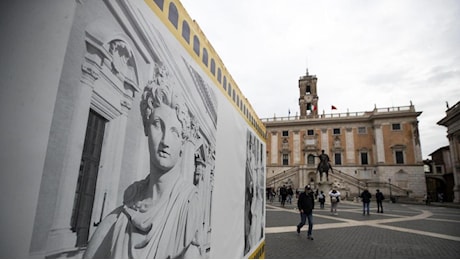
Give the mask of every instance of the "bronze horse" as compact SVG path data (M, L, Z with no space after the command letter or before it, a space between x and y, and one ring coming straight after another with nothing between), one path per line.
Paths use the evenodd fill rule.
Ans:
M328 178L328 173L330 169L332 174L333 172L333 171L332 167L328 161L326 160L321 160L319 164L318 163L317 171L320 175L320 181L322 181L323 172L324 173L326 173L326 180L329 181Z

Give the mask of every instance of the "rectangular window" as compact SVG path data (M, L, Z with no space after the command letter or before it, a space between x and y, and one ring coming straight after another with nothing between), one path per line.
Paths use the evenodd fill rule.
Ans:
M392 126L392 130L396 131L401 130L401 124L399 123L393 123Z
M90 110L88 120L85 138L83 148L78 179L76 186L73 209L71 219L71 230L76 233L77 240L75 245L81 247L87 245L89 237L89 231L92 226L91 219L95 194L95 189L97 181L103 141L107 120L93 110Z
M288 154L283 154L283 160L282 165L289 165L289 158Z
M340 128L334 128L333 130L333 134L336 135L340 135Z
M404 164L404 156L403 151L395 151L395 154L396 164Z
M311 86L307 85L306 90L306 94L311 94Z
M289 136L288 132L289 134L289 131L282 131L282 136L286 136L284 137Z
M366 134L367 132L367 128L365 127L358 127L358 134Z
M316 164L315 163L315 157L313 155L309 155L307 158L307 164L312 165Z
M361 159L361 165L366 165L370 164L368 162L368 153L366 152L362 152L360 153L361 157L360 155Z
M309 136L313 136L314 134L314 130L312 129L308 129L307 132L308 137Z
M342 164L341 159L341 153L335 153L334 156L334 161L335 165L340 165Z

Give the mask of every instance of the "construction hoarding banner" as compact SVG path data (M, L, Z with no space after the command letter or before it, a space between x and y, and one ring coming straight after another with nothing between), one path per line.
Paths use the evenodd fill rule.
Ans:
M53 41L48 37L66 37L59 44L65 55L48 55L46 60L28 60L33 64L59 64L55 83L46 86L54 92L42 104L52 104L41 112L51 114L49 127L35 131L37 140L44 140L46 154L41 161L41 175L34 171L29 193L24 192L23 199L34 197L36 201L29 211L32 221L25 219L21 227L28 238L21 240L13 235L9 238L23 249L13 250L9 257L88 258L244 258L264 256L265 236L265 128L198 26L189 16L179 1L161 0L134 0L130 1L76 1L58 5L48 2L38 5L32 15L52 24L61 23L67 33L44 35L47 31L36 31L28 37ZM46 15L48 7L54 10L75 10L67 15ZM18 89L39 93L41 86L24 87ZM5 226L16 213L4 214ZM6 234L14 228L5 227ZM31 119L31 125L41 119ZM2 241L7 241L6 235L2 235ZM12 189L7 195L16 193Z

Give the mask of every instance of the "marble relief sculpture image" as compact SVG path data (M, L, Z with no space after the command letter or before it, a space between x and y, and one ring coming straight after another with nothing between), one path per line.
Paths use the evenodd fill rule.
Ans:
M84 258L208 258L210 250L210 218L215 156L214 152L215 142L209 130L204 131L200 123L206 121L197 119L197 114L204 111L191 111L189 101L201 102L200 94L185 100L184 94L168 68L160 63L156 63L152 78L144 89L141 97L140 108L149 155L149 171L145 178L132 183L124 192L122 205L115 209L100 223L89 242ZM204 127L216 132L215 123ZM208 100L202 103L215 104L216 100ZM196 82L191 86L203 88L205 86L196 86Z
M246 152L246 170L245 193L245 210L244 215L245 239L244 256L263 238L263 232L265 224L264 209L265 208L264 201L265 192L264 183L264 173L265 171L263 159L264 158L263 153L264 149L263 145L257 137L249 130L247 131Z

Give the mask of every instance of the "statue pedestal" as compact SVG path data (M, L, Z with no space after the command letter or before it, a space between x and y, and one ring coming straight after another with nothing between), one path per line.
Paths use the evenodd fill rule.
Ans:
M332 184L326 181L321 181L317 183L318 190L319 194L322 190L326 196L327 196L327 195L332 188Z

